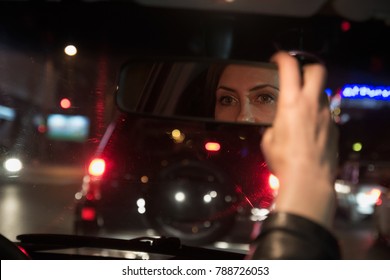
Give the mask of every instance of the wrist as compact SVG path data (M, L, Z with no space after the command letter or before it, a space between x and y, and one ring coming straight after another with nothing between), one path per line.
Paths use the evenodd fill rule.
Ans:
M275 211L271 213L267 219L263 222L261 232L252 245L249 257L253 259L341 259L340 248L334 235L321 225L301 216L289 213Z
M275 211L277 211L295 214L309 219L329 229L332 227L335 212L336 202L336 198L333 185L328 181L322 182L318 181L310 184L306 183L294 184L290 182L285 184L281 184L280 190L275 200Z

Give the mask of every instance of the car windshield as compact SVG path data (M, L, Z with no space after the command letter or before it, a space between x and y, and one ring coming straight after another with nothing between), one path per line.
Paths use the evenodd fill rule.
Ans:
M20 234L55 234L129 239L165 236L179 238L181 244L236 253L241 259L249 250L249 245L259 233L263 221L271 211L278 188L278 180L267 168L259 144L265 129L272 124L273 114L255 124L236 122L224 110L236 100L230 87L219 85L216 101L208 108L202 103L210 68L220 65L255 65L269 76L266 94L261 92L262 107L276 106L278 89L277 72L268 59L278 50L287 50L303 64L321 60L328 68L326 93L333 119L339 128L339 167L335 188L338 203L334 231L341 242L345 259L376 259L389 257L389 245L381 240L389 238L390 212L377 208L383 205L390 181L390 43L390 25L382 19L353 20L337 17L326 9L317 17L259 15L253 12L241 17L228 10L201 14L203 10L153 8L123 1L69 1L44 1L37 3L0 1L0 215L0 233L15 242ZM118 257L141 258L166 258L146 252L130 254ZM136 96L131 87L139 83L143 94L134 106ZM176 94L185 87L187 96L181 100ZM174 102L182 107L172 108ZM62 242L71 242L63 236ZM213 22L213 16L221 20Z

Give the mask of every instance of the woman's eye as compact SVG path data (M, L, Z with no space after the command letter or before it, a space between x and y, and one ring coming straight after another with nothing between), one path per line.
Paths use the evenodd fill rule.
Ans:
M257 102L265 104L272 103L276 101L276 100L275 96L268 94L261 94L257 96L256 101Z
M235 98L231 97L233 96L225 95L227 96L221 96L219 99L219 103L222 105L227 105L225 106L232 105L233 105L237 103Z

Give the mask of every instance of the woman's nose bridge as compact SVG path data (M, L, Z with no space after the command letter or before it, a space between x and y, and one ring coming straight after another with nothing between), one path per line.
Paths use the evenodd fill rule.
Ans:
M250 103L248 102L241 102L240 111L237 117L237 121L243 121L250 122L254 122L254 118L252 113Z

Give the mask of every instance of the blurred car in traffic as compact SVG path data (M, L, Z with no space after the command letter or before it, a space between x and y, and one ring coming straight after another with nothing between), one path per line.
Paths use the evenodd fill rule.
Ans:
M375 220L375 224L379 240L381 241L385 241L389 246L390 244L390 191L386 191L382 192L378 199L377 203L376 203L374 215Z
M357 222L368 217L371 217L374 213L375 207L380 199L381 194L386 192L387 188L378 184L372 184L364 183L356 184L340 180L336 180L335 187L337 197L338 207L338 212L352 222Z
M213 124L205 125L194 122L160 120L144 118L136 118L130 114L120 113L109 127L88 167L80 193L76 193L77 203L75 217L75 232L79 234L105 236L118 235L127 236L133 231L151 229L154 235L173 236L179 237L184 244L199 245L207 245L214 242L228 239L232 243L248 243L255 233L257 224L266 218L273 200L276 185L272 181L272 174L267 170L260 152L258 143L260 134L256 126L236 126L232 124ZM235 228L240 228L240 233L237 237L229 233Z

